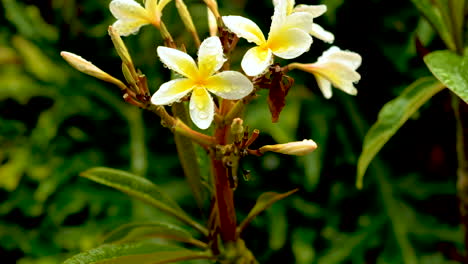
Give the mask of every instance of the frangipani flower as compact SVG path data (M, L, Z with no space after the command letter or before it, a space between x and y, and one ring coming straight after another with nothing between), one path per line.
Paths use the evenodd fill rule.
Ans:
M178 50L166 47L157 47L157 53L161 60L167 67L186 77L177 79L162 84L158 91L151 97L151 102L156 105L168 105L180 100L192 91L189 106L191 120L200 128L205 129L209 127L214 117L215 106L212 98L210 92L222 98L232 100L240 99L253 92L253 85L247 77L240 73L235 71L225 71L215 74L222 66L226 60L223 55L223 51L221 42L219 38L215 36L205 39L201 44L198 53L198 67L194 60L187 54Z
M288 59L292 59L297 57L308 51L312 43L312 39L308 33L301 29L312 23L312 16L306 12L301 12L287 16L287 4L286 0L280 0L274 11L268 39L266 39L259 27L252 21L246 18L239 16L224 16L223 21L229 30L250 42L254 42L257 46L252 48L247 51L242 60L241 65L246 74L250 76L255 76L264 72L273 62L273 54L281 58Z
M287 0L287 14L288 16L292 14L300 12L304 12L309 13L312 17L312 19L320 16L325 13L327 9L326 5L303 5L303 4L295 6L295 0ZM312 23L308 25L302 29L304 30L313 36L324 41L331 44L334 40L334 35L331 33L323 29L319 24ZM273 0L274 6L278 5L281 0Z
M142 26L152 24L159 28L163 9L171 0L150 0L145 0L145 7L142 7L140 4L133 0L113 0L110 4L110 10L114 17L118 19L112 26L121 36L127 36L131 34L136 34Z
M314 74L319 87L326 99L331 98L332 94L331 84L347 93L353 95L357 95L357 90L352 83L356 83L361 79L360 75L356 70L361 65L362 59L360 55L354 52L341 50L337 47L333 46L319 57L317 62L312 64L291 63L289 67L291 69L299 69Z

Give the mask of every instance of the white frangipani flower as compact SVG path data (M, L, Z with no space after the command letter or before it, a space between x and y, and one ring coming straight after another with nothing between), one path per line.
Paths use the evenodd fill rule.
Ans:
M114 17L118 19L112 26L121 36L127 36L131 34L136 34L142 26L152 24L159 28L163 8L172 0L145 0L145 7L142 6L134 0L112 0L109 6L110 10Z
M161 85L158 91L151 97L151 102L156 105L168 105L180 100L192 91L189 106L191 120L200 128L204 129L208 128L213 121L215 107L214 102L209 92L225 99L236 100L243 98L253 91L253 85L249 79L241 73L234 71L225 71L215 74L222 66L226 60L223 54L223 50L221 42L218 37L214 36L206 39L201 43L198 53L198 66L192 58L187 54L181 51L171 48L161 46L157 48L158 55L163 63L169 68L185 77L169 81Z
M318 85L324 96L327 99L332 97L332 90L331 85L336 87L351 95L357 95L357 90L353 84L358 82L362 76L355 70L361 65L362 59L360 55L354 52L341 50L337 47L333 46L322 54L316 63L308 64L293 63L289 65L290 69L299 69L314 74L317 81Z
M312 19L320 16L325 13L327 9L326 5L306 5L302 4L295 6L295 0L287 0L287 14L288 16L292 14L297 13L303 12L308 13L312 16ZM313 22L306 26L302 29L304 30L313 36L324 41L331 44L334 40L334 36L331 32L324 30L321 26ZM279 4L281 0L272 0L275 6Z
M248 42L253 42L258 45L252 48L247 51L242 60L241 65L246 74L250 76L255 76L263 73L273 62L273 54L281 58L288 59L292 59L297 57L308 51L312 43L312 39L308 33L302 30L312 23L312 16L305 12L300 12L287 16L287 0L280 0L275 7L269 34L267 40L261 30L254 22L246 18L239 16L226 16L222 17L223 21L228 29L240 37L245 38Z

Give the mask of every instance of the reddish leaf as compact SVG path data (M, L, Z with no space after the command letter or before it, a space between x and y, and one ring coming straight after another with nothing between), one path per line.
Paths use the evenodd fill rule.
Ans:
M290 89L294 83L294 79L288 76L283 73L281 68L279 65L275 65L270 68L270 75L269 92L268 101L269 109L271 113L272 117L272 122L275 123L278 121L281 112L285 105L286 97Z

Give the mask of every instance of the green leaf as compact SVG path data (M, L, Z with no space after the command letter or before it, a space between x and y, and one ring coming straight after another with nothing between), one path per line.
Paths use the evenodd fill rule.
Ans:
M238 227L238 233L240 234L251 221L258 215L262 212L267 209L274 203L289 196L294 193L298 191L298 189L295 189L288 192L281 194L274 192L266 192L260 195L256 202L255 206L252 208L248 215Z
M127 172L109 168L100 167L96 167L81 173L81 176L85 177L99 183L112 187L139 199L157 208L162 211L175 217L185 223L191 226L205 235L209 234L206 228L202 226L193 220L171 199L160 190L160 188L146 179Z
M107 264L111 263L116 264L122 264L126 263L131 264L135 263L142 264L150 263L155 264L169 263L182 260L201 259L212 259L213 257L211 253L188 250L175 246L158 244L153 242L141 242L137 243L119 244L104 245L79 254L72 257L65 261L63 264L86 264L90 263L101 264Z
M424 57L424 60L429 69L439 81L440 81L465 102L468 103L468 56L461 57L453 52L446 50L442 51L436 51L431 53Z
M188 232L174 225L163 223L154 222L150 223L132 223L124 225L111 232L104 241L104 243L122 243L155 237L168 239L182 242L189 243L202 248L206 248L206 244L198 240L194 239L192 235Z
M433 4L431 0L411 0L413 3L438 33L441 38L449 49L454 50L455 48L455 43L450 32L450 25L447 25L446 21L444 21L441 10L435 6Z
M372 126L364 138L363 149L358 161L357 170L357 188L361 189L363 185L363 177L366 170L372 160L384 145L413 114L426 102L434 95L445 87L432 77L426 77L416 81L404 90L401 95L386 104L380 111L377 122Z

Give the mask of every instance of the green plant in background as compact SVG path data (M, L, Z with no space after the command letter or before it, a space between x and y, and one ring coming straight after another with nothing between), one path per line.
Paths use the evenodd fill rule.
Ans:
M277 201L293 194L295 190L283 194L267 192L259 196L256 204L242 222L238 223L234 198L234 192L238 186L239 168L243 158L249 155L262 156L268 151L292 155L304 155L316 149L316 143L311 140L272 145L265 145L257 149L250 148L259 135L259 130L249 131L241 118L243 110L256 96L260 88L269 90L268 102L273 122L277 122L294 79L285 74L292 69L299 69L313 73L326 97L331 97L331 84L351 94L357 94L353 84L361 78L355 70L362 63L359 54L332 47L314 64L293 63L283 67L274 63L273 55L284 59L293 59L308 51L312 43L311 33L330 40L331 34L313 23L313 19L326 11L325 6L295 6L295 0L284 0L276 1L269 34L266 39L258 26L251 20L240 16L220 16L216 0L206 0L211 36L200 42L189 11L182 0L175 1L177 9L198 50L197 64L185 51L190 45L176 43L162 20L163 9L169 1L146 0L144 8L133 0L113 0L110 4L110 10L118 20L109 29L109 33L122 62L122 72L126 79L127 85L106 73L82 57L66 52L61 53L62 57L77 70L100 79L114 84L120 88L126 102L154 113L161 118L161 124L174 132L180 161L198 204L202 205L209 201L208 220L206 227L194 220L164 193L162 189L144 178L118 170L97 167L83 172L82 176L117 189L146 202L194 229L198 234L192 235L177 224L170 225L159 221L141 224L132 223L115 230L108 237L104 245L68 259L65 263L168 263L186 260L204 259L224 263L258 263L241 236L243 231L254 218ZM158 46L157 51L160 60L170 69L182 76L163 84L151 98L146 76L136 69L128 50L120 37L137 33L141 27L148 24L155 26L160 32L166 47ZM230 62L239 38L243 38L257 45L246 52L240 65L247 76L230 69ZM159 241L147 238L161 238L165 240L183 242L191 247ZM196 130L189 122L188 115L194 126L206 131L214 123L212 130L205 133ZM206 157L210 163L208 175L199 168L205 167ZM194 143L198 144L206 153L197 153ZM168 113L164 105L172 105L172 114Z
M447 49L430 52L419 41L419 48L424 58L424 62L435 77L422 77L409 86L397 97L388 103L381 109L377 121L366 134L363 145L363 150L359 158L357 168L357 184L358 189L363 189L363 176L370 163L380 150L401 127L415 113L436 94L447 88L452 92L451 102L456 123L456 148L458 168L457 173L457 192L460 203L460 210L461 220L465 230L465 253L461 253L456 259L463 263L467 262L468 242L468 223L467 219L468 205L468 92L467 62L468 58L465 53L466 19L467 6L465 1L451 0L439 0L435 1L423 0L412 0L414 4L429 23L442 40ZM417 258L410 248L408 239L401 235L409 231L406 226L401 225L395 235L400 244L406 263L417 263Z

